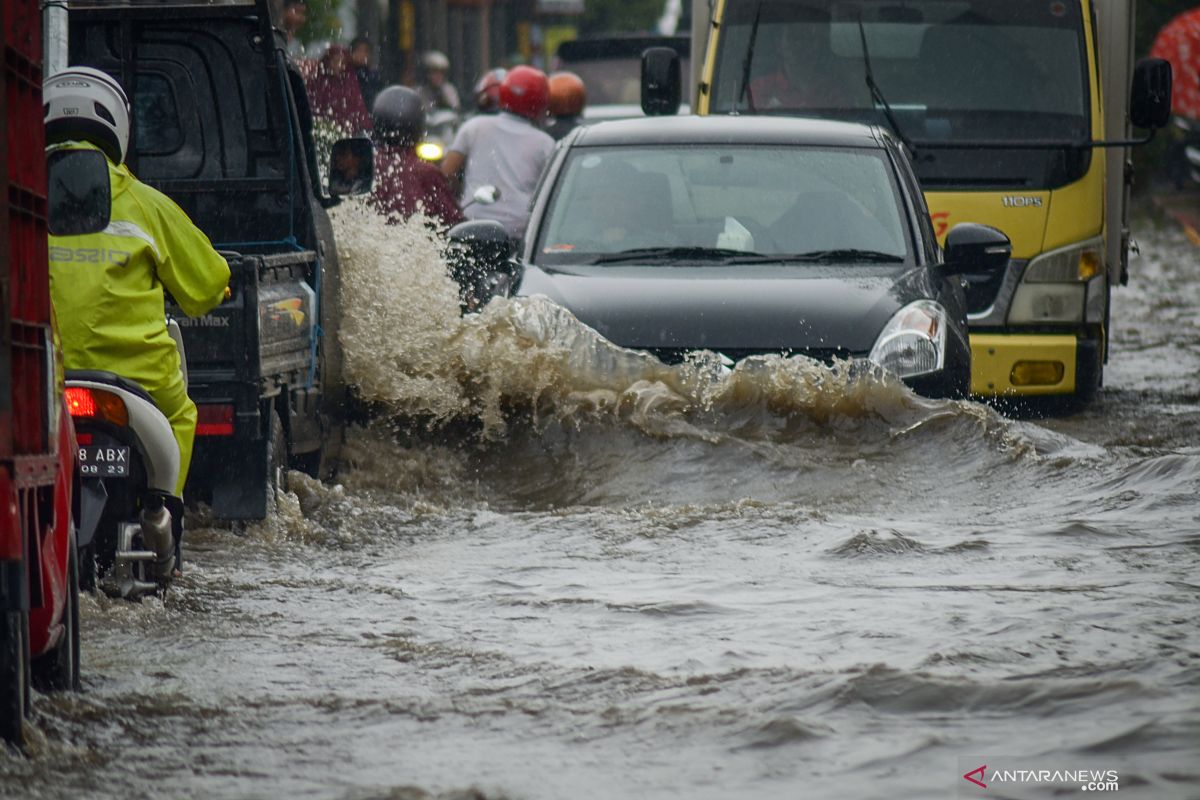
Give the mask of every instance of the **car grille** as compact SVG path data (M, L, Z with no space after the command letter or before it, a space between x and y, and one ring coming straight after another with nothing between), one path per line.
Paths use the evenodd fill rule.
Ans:
M709 347L710 348L643 348L664 363L670 365L676 365L684 362L688 354L701 349L719 353L736 362L752 356L779 355L785 358L797 355L802 355L827 364L832 364L835 359L847 360L855 354L843 349L790 350L754 349Z

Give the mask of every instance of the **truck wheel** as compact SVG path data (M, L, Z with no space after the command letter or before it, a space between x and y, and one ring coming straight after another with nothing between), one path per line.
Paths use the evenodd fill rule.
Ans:
M69 542L67 589L67 604L63 617L64 635L53 650L38 658L33 666L32 676L36 687L43 691L79 691L80 685L79 565L73 530Z
M29 691L29 671L28 612L11 611L0 613L0 739L19 746L22 742L23 728L28 709Z
M267 506L269 514L274 512L277 507L280 493L287 491L288 448L287 441L280 416L277 410L272 409L269 436L267 444L267 461L268 472L266 484L268 493L268 499Z

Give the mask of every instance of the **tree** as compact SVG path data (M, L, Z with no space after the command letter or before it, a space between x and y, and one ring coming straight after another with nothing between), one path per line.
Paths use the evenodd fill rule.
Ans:
M307 21L298 33L299 39L307 45L313 42L332 41L337 39L341 30L341 22L337 15L343 0L306 0L307 14Z

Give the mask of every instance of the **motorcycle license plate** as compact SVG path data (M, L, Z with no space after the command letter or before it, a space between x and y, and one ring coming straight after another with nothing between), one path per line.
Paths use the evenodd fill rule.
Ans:
M84 477L127 477L129 472L130 448L126 446L80 446L78 450L80 475Z

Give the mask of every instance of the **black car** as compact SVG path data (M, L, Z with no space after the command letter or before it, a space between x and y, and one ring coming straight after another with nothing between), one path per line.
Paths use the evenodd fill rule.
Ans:
M897 374L917 392L936 397L966 397L971 368L963 276L1002 268L1012 248L1002 232L966 223L950 231L944 259L908 158L887 132L877 127L814 120L732 117L662 117L599 124L576 131L564 143L545 173L513 280L517 295L546 295L617 345L649 351L668 364L681 361L690 350L713 350L733 361L759 354L803 355L820 360L866 358Z

